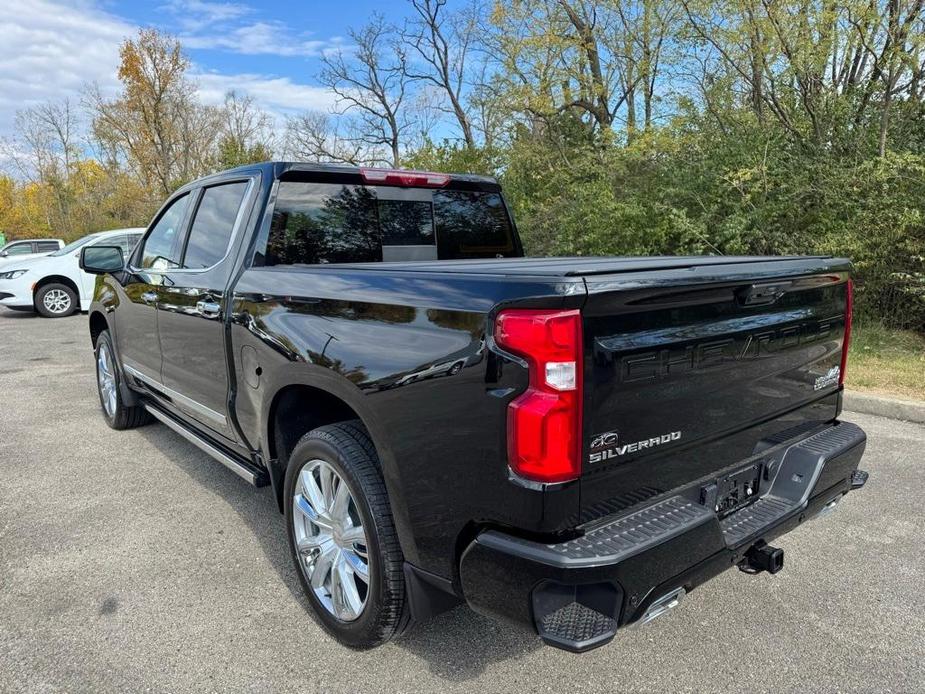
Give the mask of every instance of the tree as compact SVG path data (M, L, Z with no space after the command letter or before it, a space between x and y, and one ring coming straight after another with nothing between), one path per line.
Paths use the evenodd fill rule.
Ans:
M222 114L222 122L221 135L218 142L218 167L224 169L247 164L273 159L273 137L271 116L257 107L253 98L248 95L240 96L233 89L226 94Z
M748 93L750 107L761 122L767 113L801 145L816 148L857 146L864 141L856 133L876 121L878 154L884 156L891 111L898 97L918 99L917 88L923 71L920 55L923 39L923 0L876 2L857 0L837 4L829 2L780 3L767 0L681 0L689 29L699 44L712 50L716 59L704 63L706 71L718 74L727 71L731 87Z
M341 163L356 165L375 160L377 155L371 152L369 147L365 146L360 137L346 137L340 130L341 122L327 114L316 111L309 111L287 119L286 128L286 143L289 154L298 159L312 159L323 162Z
M338 96L337 115L347 115L352 122L340 139L349 143L348 149L357 152L366 151L370 162L385 163L394 167L400 166L404 139L413 123L405 107L410 85L408 74L406 50L398 39L396 30L377 14L371 23L358 31L352 30L348 33L356 45L350 53L341 50L323 55L320 81ZM339 150L325 147L317 152L323 156L330 156ZM317 136L306 139L307 145L318 141ZM321 124L315 119L314 125Z
M640 77L627 60L627 36L618 30L619 15L614 0L599 3L592 0L521 0L514 3L497 5L491 17L495 30L489 38L490 48L499 62L501 87L513 96L513 107L546 124L564 114L571 113L579 116L598 134L609 134L618 114L633 97ZM627 113L630 121L635 118L633 110Z
M78 143L78 118L76 110L68 98L58 102L47 102L17 112L14 123L15 137L11 151L11 156L22 176L44 190L52 206L45 213L47 224L61 234L68 235L74 227L71 212L73 194L69 180L80 154Z
M472 148L476 146L471 119L466 106L463 91L465 85L468 57L475 41L477 25L474 12L461 13L447 17L444 11L446 0L410 0L417 17L408 23L402 36L403 41L411 47L423 64L420 69L410 62L408 66L408 78L431 83L444 94L450 105L449 110L459 126L465 146Z
M157 197L166 196L180 185L210 170L214 153L213 144L222 123L217 109L203 106L196 98L194 84L185 76L190 64L177 40L152 29L141 29L134 40L126 39L120 49L121 62L118 73L122 86L121 94L114 100L105 99L98 88L90 88L87 97L94 112L93 131L103 148L131 168L147 190Z

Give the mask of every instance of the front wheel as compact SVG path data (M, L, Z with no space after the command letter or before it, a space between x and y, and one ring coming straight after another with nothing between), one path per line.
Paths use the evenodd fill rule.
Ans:
M315 429L302 437L290 457L285 484L285 509L291 552L310 605L325 629L342 643L355 648L370 648L385 642L401 631L407 622L403 571L403 560L375 450L364 427L358 422L344 422Z
M131 407L124 404L121 391L121 372L117 363L109 331L105 329L97 339L95 352L98 392L100 401L107 424L113 429L122 430L137 427L150 421L150 415L143 407L135 406Z
M51 318L65 317L70 315L79 308L79 300L75 291L68 285L57 283L50 283L40 287L35 295L34 304L35 308L40 315Z

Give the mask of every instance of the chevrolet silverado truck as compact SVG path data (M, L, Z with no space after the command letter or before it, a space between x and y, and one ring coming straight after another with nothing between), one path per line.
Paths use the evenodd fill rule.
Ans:
M603 645L629 624L648 622L676 606L687 592L728 568L775 573L783 568L783 551L771 544L778 536L830 510L868 477L857 468L867 440L859 427L839 420L851 323L852 291L849 260L831 257L626 257L526 258L498 183L485 177L277 162L238 168L185 185L165 203L133 251L96 244L82 251L81 268L98 276L89 319L102 412L109 426L123 430L157 419L255 486L270 485L285 519L291 553L310 608L328 631L349 647L375 647L418 621L463 602L483 614L525 625L551 646L580 652Z

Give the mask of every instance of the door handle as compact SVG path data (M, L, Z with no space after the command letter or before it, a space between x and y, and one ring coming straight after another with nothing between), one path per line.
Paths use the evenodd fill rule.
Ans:
M141 298L144 303L149 305L154 303L157 298L157 293L153 291L148 291L141 294Z
M199 300L196 305L197 310L203 317L210 318L215 318L219 316L221 309L220 304L212 301Z

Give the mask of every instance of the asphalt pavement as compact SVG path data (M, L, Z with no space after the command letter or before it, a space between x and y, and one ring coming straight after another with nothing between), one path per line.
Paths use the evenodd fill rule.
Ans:
M862 466L872 474L865 490L848 496L831 516L800 527L776 543L786 551L785 569L777 575L750 576L731 570L691 593L679 609L645 627L626 630L604 648L579 656L545 647L531 634L489 620L462 606L369 653L347 650L326 635L310 616L285 544L285 528L269 489L255 489L160 424L120 433L108 429L100 415L86 315L50 320L0 309L0 692L255 691L397 692L764 691L925 691L925 482L925 426L864 415L845 416L866 429L870 441Z

